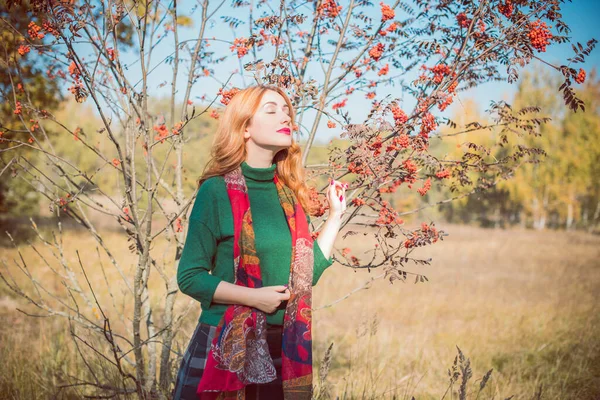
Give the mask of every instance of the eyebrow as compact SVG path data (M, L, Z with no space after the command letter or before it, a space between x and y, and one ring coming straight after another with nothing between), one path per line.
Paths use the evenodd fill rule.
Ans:
M277 103L272 101L265 103L265 107L267 105L273 105L277 106ZM289 110L289 106L286 104L284 104L283 107L287 107Z

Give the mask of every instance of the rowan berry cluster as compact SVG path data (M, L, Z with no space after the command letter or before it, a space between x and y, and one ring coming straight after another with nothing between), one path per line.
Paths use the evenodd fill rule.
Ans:
M405 159L402 164L403 168L406 173L406 175L401 178L400 179L400 183L408 182L408 188L412 190L412 185L415 181L416 182L417 177L416 179L417 166L413 163L411 159Z
M434 226L429 226L425 223L421 223L421 228L414 231L409 234L407 239L404 243L404 248L410 248L422 246L431 243L435 243L439 238L439 233Z
M548 27L545 22L539 20L531 23L528 35L530 40L531 45L540 52L546 52L546 46L550 44L550 40L553 36L550 32Z
M421 126L420 135L426 138L428 138L429 133L437 128L437 124L435 120L435 117L430 113L425 113L425 114L422 119Z
M385 4L382 2L380 2L382 17L381 21L384 22L394 18L395 16L395 12L390 6Z
M437 172L436 175L437 178L442 179L446 178L450 176L450 172L448 169L444 169L442 170Z
M179 121L181 122L176 123L173 128L172 131L173 134L175 135L179 135L181 133L182 125L183 127L183 122Z
M373 155L374 157L378 157L381 153L382 141L382 139L380 135L376 135L373 141L367 144L368 148L372 151L373 151Z
M69 74L75 79L76 79L80 78L81 74L81 73L79 69L74 61L71 61L71 62L68 68Z
M28 53L30 52L30 46L26 45L20 45L18 49L17 50L20 55L23 56Z
M431 179L429 178L427 178L422 188L417 189L418 193L422 196L423 196L430 190L431 186Z
M500 13L504 15L505 17L510 18L514 10L514 7L511 1L512 0L506 0L503 4L501 1L498 5L498 9Z
M123 218L127 221L132 221L132 219L129 213L129 207L123 207L123 209L122 209L125 215L125 218Z
M73 138L75 141L79 141L79 134L81 133L81 129L80 127L76 127L73 132Z
M326 208L322 201L320 201L318 191L312 185L309 189L309 201L311 204L310 208L313 216L319 217L325 214Z
M381 43L378 43L378 44L369 50L369 55L374 61L378 61L381 57L382 56L385 49L385 45Z
M39 129L39 121L32 119L30 119L30 121L32 124L30 128L30 131L33 132L37 129Z
M467 18L466 14L465 13L461 13L456 16L456 20L457 20L459 26L463 28L468 28L471 22L471 19Z
M408 135L404 134L402 134L398 136L395 136L387 146L386 148L386 152L397 151L401 150L402 149L408 148L410 144L410 140Z
M74 200L72 198L71 200L71 195L70 193L66 193L68 194L64 197L65 198L61 197L56 201L63 210L64 211L66 211L66 205Z
M249 49L252 47L247 38L236 38L234 39L234 43L230 48L231 52L236 51L237 53L238 58L241 58L248 53Z
M389 64L385 64L385 66L381 68L378 72L378 76L387 75L389 71Z
M43 22L42 24L42 28L48 33L56 37L60 36L59 35L58 29L57 31L52 24L48 22Z
M352 200L351 203L356 206L361 206L367 203L366 202L364 199L362 199L357 197Z
M451 73L451 68L447 65L443 64L439 64L431 68L429 68L430 71L434 73L433 82L437 84L441 83L445 76Z
M414 174L417 170L417 166L415 165L411 159L407 159L403 161L403 166L405 171L409 173L409 175L410 175Z
M350 163L349 161L347 168L349 173L355 173L361 175L372 175L372 171L369 169L367 165L361 162L357 162L351 161Z
M443 96L443 101L437 105L440 111L444 111L453 101L453 96L450 94L448 94Z
M183 232L183 229L182 220L180 216L179 218L177 218L175 225L175 231L178 232Z
M169 134L169 132L165 124L164 123L162 124L153 126L153 130L158 133L153 140L162 142L161 143L161 145Z
M396 125L400 125L405 123L408 121L408 117L404 111L397 106L395 106L391 108L391 109L395 123Z
M317 9L317 16L325 16L329 18L334 18L338 16L342 10L342 6L338 6L335 0L324 0L321 4Z
M108 57L110 61L114 61L116 56L115 51L113 48L109 48L105 49L107 50Z
M576 77L575 76L575 81L579 84L585 83L584 82L586 78L586 74L585 70L584 70L580 68L580 69Z
M398 212L394 210L391 206L387 201L383 200L382 202L382 206L379 211L379 215L376 223L380 225L388 225L393 223L402 224L403 220L398 216Z
M398 26L396 22L392 22L387 28L379 31L379 33L381 36L385 36L389 33L394 32L398 29Z
M75 97L78 102L83 102L87 96L87 92L86 91L83 83L81 80L81 75L82 75L81 71L74 61L71 62L68 68L68 72L74 80L74 85L68 88L69 91L74 94ZM121 91L126 88L121 87Z
M38 39L42 39L46 36L44 32L39 32L43 29L35 23L36 22L31 21L28 26L28 33L31 39L35 40Z
M231 100L240 90L237 88L233 88L229 90L223 90L221 87L218 92L218 96L219 95L223 96L220 102L225 105L228 105Z
M284 42L283 38L279 37L278 35L270 34L266 33L264 28L259 31L260 36L261 34L261 39L257 41L256 46L259 47L263 46L266 42L270 42L272 45L283 44Z
M347 99L345 99L337 103L334 103L332 106L333 111L338 109L346 106Z

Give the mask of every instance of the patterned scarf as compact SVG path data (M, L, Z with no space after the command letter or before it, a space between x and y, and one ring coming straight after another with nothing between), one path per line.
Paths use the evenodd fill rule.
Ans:
M275 170L274 180L280 202L285 214L292 237L292 253L289 284L290 296L285 310L282 343L282 381L285 400L310 400L312 396L312 356L311 317L313 266L313 240L309 232L305 214L293 191L281 182ZM245 399L245 385L250 384L263 384L276 380L276 371L268 349L266 315L261 310L243 305L230 305L218 325L197 392L201 400ZM252 217L246 182L240 167L224 175L227 191L232 208L234 227L234 260L235 284L252 288L263 288L259 258L256 252Z

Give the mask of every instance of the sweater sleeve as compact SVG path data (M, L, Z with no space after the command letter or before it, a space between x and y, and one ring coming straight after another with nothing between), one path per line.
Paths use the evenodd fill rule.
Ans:
M222 279L209 273L212 269L214 256L216 252L219 235L218 203L214 201L215 179L208 179L200 187L189 218L189 226L184 246L177 270L177 281L181 292L199 301L206 307L210 306L215 291Z
M324 271L333 263L333 256L328 257L330 258L325 258L319 245L317 240L314 240L313 245L314 266L313 269L313 279L312 286L316 285ZM307 221L310 227L310 215L306 214Z

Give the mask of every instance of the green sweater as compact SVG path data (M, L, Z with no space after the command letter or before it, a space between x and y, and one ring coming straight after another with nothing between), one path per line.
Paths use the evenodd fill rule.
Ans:
M228 305L211 302L218 284L223 280L234 284L233 250L234 230L232 211L223 176L215 176L204 181L199 190L189 218L189 226L177 273L177 279L180 290L200 302L202 310L199 321L214 326L218 325ZM273 180L276 164L266 168L253 168L244 161L241 165L242 172L245 178L252 212L257 254L260 260L263 286L285 285L289 283L289 274L292 246L291 235ZM332 258L325 258L315 239L313 247L314 257L313 287L317 283L324 270L334 262ZM267 314L267 323L275 325L283 325L285 309L282 307L273 313ZM307 220L310 225L310 218L307 214Z

